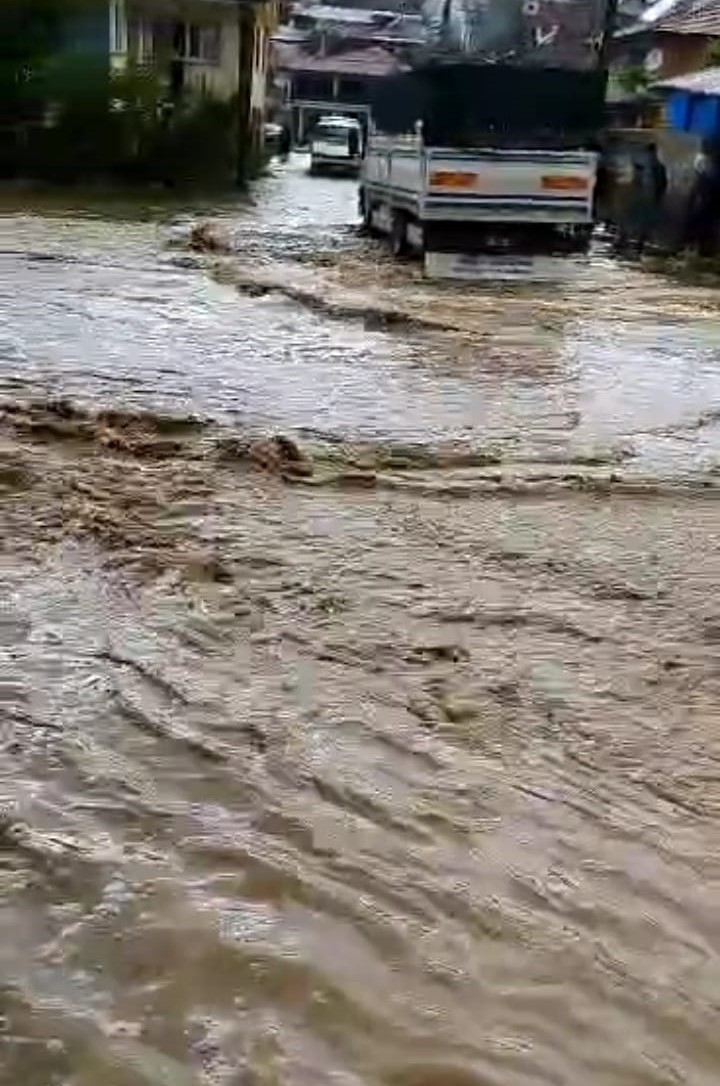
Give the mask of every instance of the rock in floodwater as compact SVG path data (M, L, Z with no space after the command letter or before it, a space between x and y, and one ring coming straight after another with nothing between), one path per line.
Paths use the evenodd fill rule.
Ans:
M464 699L446 698L441 705L448 721L457 724L468 723L477 719L479 715L479 709L477 705L470 700Z
M407 706L408 712L417 719L424 728L433 729L439 726L443 721L443 716L439 705L431 698L427 696L418 696L410 699Z
M215 226L207 222L195 224L191 231L189 245L191 249L196 252L223 253L231 252L232 247L228 238Z
M249 440L234 437L228 438L218 444L218 453L224 461L245 461L255 468L279 476L289 478L306 478L313 475L313 463L311 457L291 438L284 435L275 435L268 438Z
M278 475L286 475L306 476L312 474L312 465L292 439L280 436L276 436L271 438L259 440L251 443L248 452L248 458L251 464L260 469Z

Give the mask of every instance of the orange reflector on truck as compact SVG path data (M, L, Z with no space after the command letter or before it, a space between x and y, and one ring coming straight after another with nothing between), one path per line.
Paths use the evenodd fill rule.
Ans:
M558 191L586 191L588 187L588 180L584 177L568 175L547 175L542 177L541 182L543 189Z
M429 182L432 187L459 188L467 188L472 187L476 184L477 176L474 172L449 171L437 171L430 174Z

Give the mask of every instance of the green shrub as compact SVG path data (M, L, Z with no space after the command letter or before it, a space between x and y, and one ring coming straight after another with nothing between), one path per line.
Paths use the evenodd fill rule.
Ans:
M119 79L100 79L88 70L80 80L55 85L47 98L46 122L28 125L18 151L17 173L35 180L69 184L116 180L133 184L159 184L169 187L229 187L239 178L237 101L219 101L206 97L170 105L162 99L159 83L151 81L147 75L135 76L131 73Z
M164 184L169 187L206 187L231 185L238 177L238 141L236 101L222 102L209 98L202 98L159 113L151 124L140 126L138 152L128 159L128 170L139 180Z
M109 72L107 58L61 49L62 29L68 10L98 2L90 0L0 0L0 176L64 184L111 182L163 185L169 187L226 187L234 183L250 162L244 151L237 100L219 101L207 96L188 96L169 103L164 83L153 69L134 67L120 73Z

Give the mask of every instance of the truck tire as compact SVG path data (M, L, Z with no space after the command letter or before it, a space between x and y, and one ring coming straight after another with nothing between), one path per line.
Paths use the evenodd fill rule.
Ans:
M373 222L373 214L377 210L376 205L372 204L366 194L361 201L361 218L362 224L361 229L363 234L368 237L374 239L381 239L384 235L382 230Z
M588 224L578 227L576 232L575 243L575 251L583 253L588 251L593 238L594 228L594 224Z
M370 237L374 235L372 224L372 207L369 201L367 194L364 189L361 189L359 199L359 212L361 220L361 230L363 234Z
M407 235L407 216L400 212L394 212L392 220L392 224L390 234L390 242L392 255L397 258L405 258L409 253L409 247Z

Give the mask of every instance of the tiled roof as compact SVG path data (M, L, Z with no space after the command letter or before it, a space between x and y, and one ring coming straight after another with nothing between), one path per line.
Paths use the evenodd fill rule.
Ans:
M680 0L680 3L656 23L654 29L658 31L685 34L694 34L712 36L720 36L720 0Z
M644 14L639 21L618 31L616 37L621 38L646 33L667 33L697 35L713 37L720 36L720 0L676 0L673 4L661 3L651 6Z
M373 24L376 12L366 9L357 9L327 4L299 5L295 5L296 13L317 22ZM393 16L389 13L386 19L391 20Z
M297 6L296 16L302 16L302 23L297 23L308 40L317 30L326 30L337 36L356 37L369 45L373 43L380 44L383 39L421 43L425 37L424 23L421 15L376 11L369 9L358 9L319 4L307 6L301 10Z

